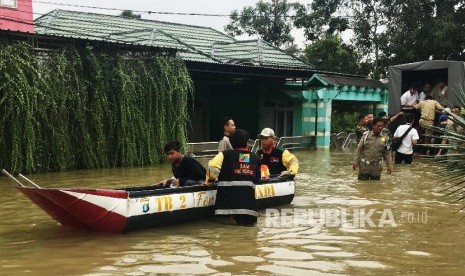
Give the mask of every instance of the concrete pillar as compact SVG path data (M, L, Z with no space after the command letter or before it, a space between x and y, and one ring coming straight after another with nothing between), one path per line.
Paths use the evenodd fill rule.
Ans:
M317 140L316 141L317 147L328 147L329 149L330 143L331 123L332 99L320 99L317 94L315 90L307 93L305 97L307 100L303 102L302 107L302 135L308 135L315 136Z
M317 127L318 131L317 136L317 147L329 148L330 144L331 125L332 103L332 99L325 99L318 104L318 118Z

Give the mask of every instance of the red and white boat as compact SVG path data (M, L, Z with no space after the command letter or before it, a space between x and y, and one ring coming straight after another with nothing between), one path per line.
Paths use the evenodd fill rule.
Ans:
M20 174L18 178L21 178L26 185L5 171L2 171L16 182L15 187L27 197L62 225L77 228L101 232L120 233L195 220L202 219L214 216L214 207L216 196L216 187L194 186L172 188L162 188L152 185L146 186L115 189L52 188L43 188ZM295 191L295 184L292 176L287 176L271 179L257 184L255 193L259 209L267 208L290 203L293 199Z

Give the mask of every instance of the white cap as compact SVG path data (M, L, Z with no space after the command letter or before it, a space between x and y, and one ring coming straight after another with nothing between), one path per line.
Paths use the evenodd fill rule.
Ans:
M275 134L274 130L270 128L264 128L258 136L259 138L262 137L276 137Z

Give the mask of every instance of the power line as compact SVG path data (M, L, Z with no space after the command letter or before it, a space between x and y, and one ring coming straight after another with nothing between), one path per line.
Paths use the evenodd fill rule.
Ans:
M165 12L146 10L131 10L132 11L136 13L141 13L141 14L145 13L150 14L174 15L200 16L217 17L228 17L231 15L221 14L217 14L197 13L175 12ZM127 9L111 8L104 7L100 7L85 5L70 4L54 2L42 1L38 1L34 0L33 2L52 5L64 6L82 8L94 9L98 10L117 11L122 11L129 10L131 9Z
M32 2L45 4L49 5L66 6L71 7L91 9L111 11L119 11L121 12L127 10L131 10L133 13L144 14L172 15L193 16L217 17L230 17L232 14L215 14L203 13L181 12L165 12L161 11L143 10L137 10L125 9L115 8L101 7L85 5L70 4L54 2L35 0ZM351 15L346 15L344 16L332 16L338 18L351 18L356 17ZM295 18L295 15L284 15L281 17L288 18Z
M106 33L100 35L94 34L100 32L99 27L103 26L112 28L115 27L114 24L109 23L100 21L96 21L87 19L73 18L73 22L84 23L79 25L81 30L70 28L70 26L58 23L54 23L52 26L38 22L33 23L23 18L15 17L0 16L0 20L2 18L8 21L24 24L51 30L65 33L72 34L83 37L88 37L104 41L113 41L123 43L137 43L148 40L140 35L126 36L122 39L117 37L118 34ZM141 28L125 26L128 30L133 32L142 31ZM64 17L59 15L54 15L54 18L59 19L69 19L68 17ZM95 28L88 25L98 25ZM175 23L164 22L170 24L177 24ZM61 34L62 36L66 36L65 34ZM152 21L150 20L143 20L146 21ZM54 35L60 35L59 33Z

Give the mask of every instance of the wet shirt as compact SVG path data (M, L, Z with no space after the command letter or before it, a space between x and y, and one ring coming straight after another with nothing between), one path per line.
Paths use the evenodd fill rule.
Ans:
M362 136L357 148L354 159L358 164L363 159L375 163L380 161L384 159L388 167L388 168L392 169L393 167L392 163L391 152L388 146L389 138L381 133L377 135L374 134L373 131L371 131Z

